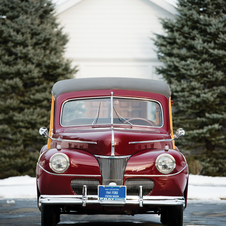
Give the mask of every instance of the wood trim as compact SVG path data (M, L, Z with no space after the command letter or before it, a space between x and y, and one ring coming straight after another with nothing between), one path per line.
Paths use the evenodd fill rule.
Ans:
M52 94L51 108L50 123L49 132L49 136L52 137L53 126L54 116L54 109L55 99L53 95ZM48 138L48 144L47 149L50 149L51 140L52 139Z
M171 138L173 139L174 138L173 129L172 114L171 99L171 97L169 97L169 111L170 125L170 130ZM175 142L176 141L172 140L173 145L173 149L175 149Z

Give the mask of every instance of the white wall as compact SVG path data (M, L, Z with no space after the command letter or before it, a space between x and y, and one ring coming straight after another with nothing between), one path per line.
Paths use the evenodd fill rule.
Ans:
M172 14L148 0L83 0L66 10L57 15L64 27L64 31L69 34L70 41L67 46L66 57L72 59L74 65L78 65L79 71L75 77L89 77L106 76L129 77L140 77L157 79L155 71L155 67L159 65L151 38L154 37L153 33L162 33L162 28L158 20L159 17L173 17Z

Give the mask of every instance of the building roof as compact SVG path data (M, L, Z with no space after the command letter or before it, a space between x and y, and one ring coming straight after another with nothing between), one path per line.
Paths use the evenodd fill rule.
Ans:
M55 83L52 89L53 95L56 97L64 93L79 91L96 90L127 90L142 91L156 93L164 95L165 97L169 97L171 93L168 84L163 81L147 79L139 78L132 78L112 77L98 77L94 78L83 78L63 80L59 81Z
M65 1L61 4L57 6L56 10L57 14L59 14L63 12L77 4L82 1L84 0L67 0ZM162 8L167 11L173 14L176 14L176 10L174 6L163 0L148 0L151 2Z

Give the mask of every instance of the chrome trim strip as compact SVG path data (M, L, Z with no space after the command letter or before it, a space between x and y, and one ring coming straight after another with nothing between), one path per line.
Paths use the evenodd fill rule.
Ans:
M175 139L165 139L161 140L155 140L141 141L137 141L129 142L129 144L135 144L150 143L163 142L168 141L172 141Z
M83 185L83 189L82 194L83 195L82 200L82 206L85 207L86 207L87 197L87 186L85 185Z
M111 134L112 136L111 145L111 156L114 157L115 155L115 149L114 136L114 132L113 117L113 92L111 92L111 110L110 108L111 116L111 132L112 130Z
M128 174L123 175L126 177L168 177L177 175L181 173L184 169L188 167L187 163L185 166L185 167L178 172L173 174L169 174L159 175L151 175L143 174L145 175L140 175L136 174L138 175L132 174L134 175L130 174L132 175Z
M38 163L40 160L40 159L44 153L45 153L49 150L44 150L46 151L43 151L40 155L38 159Z
M43 168L38 162L37 164L42 170L51 175L58 176L65 176L80 177L101 177L101 175L90 175L86 174L88 175L74 174L60 174L52 173Z
M111 126L113 126L113 92L111 92L110 100L111 102L110 114L111 116Z
M80 143L93 144L97 144L97 142L88 141L74 140L59 139L53 138L49 138L54 141L64 142L65 140L65 142Z
M143 186L139 186L139 207L143 207Z
M114 157L115 155L115 149L114 136L114 129L112 126L111 131L112 138L111 145L111 157Z
M120 156L113 156L115 157L111 156L107 156L97 155L93 155L97 158L101 158L112 159L112 158L116 159L119 158L117 159L124 158L130 158L131 156L132 155Z

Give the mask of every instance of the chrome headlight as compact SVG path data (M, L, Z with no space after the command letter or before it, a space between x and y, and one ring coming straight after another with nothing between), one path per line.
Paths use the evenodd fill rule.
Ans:
M67 155L62 153L57 153L55 154L50 158L49 165L52 170L57 173L61 173L65 172L68 168L70 164L69 159Z
M171 173L175 168L176 167L176 163L175 160L173 156L169 154L162 154L158 156L156 160L155 165L157 169L160 173L167 174Z

